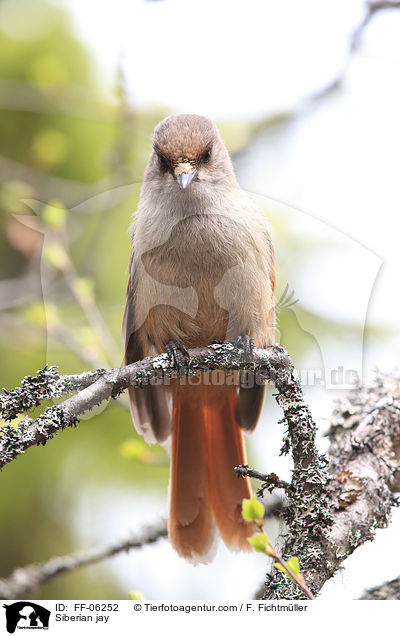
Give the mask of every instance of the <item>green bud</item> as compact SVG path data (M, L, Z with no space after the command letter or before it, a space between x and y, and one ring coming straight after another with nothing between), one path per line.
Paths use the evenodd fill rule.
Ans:
M295 576L299 579L300 573L300 565L297 557L292 557L286 561L286 565L288 570ZM275 568L285 573L286 574L288 574L287 570L285 569L281 563L274 563Z
M264 512L264 507L262 503L258 501L255 495L250 499L243 499L242 504L242 515L243 519L247 522L251 522L255 521L258 523L263 520Z
M51 201L43 208L42 213L42 218L44 225L52 229L57 230L65 230L66 214L66 208L61 202L57 201Z
M247 539L247 540L254 548L257 552L265 553L268 548L269 548L270 544L269 540L265 533L260 532Z
M143 600L146 598L144 594L141 592L137 590L133 590L129 592L129 599L132 600Z
M69 259L68 255L61 244L57 243L51 243L46 246L44 253L44 257L47 263L56 269L63 270L67 268L69 264Z

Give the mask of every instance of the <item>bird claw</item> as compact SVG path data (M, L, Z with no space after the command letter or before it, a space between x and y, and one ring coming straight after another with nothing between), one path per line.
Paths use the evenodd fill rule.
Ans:
M254 338L252 338L246 334L244 334L239 336L234 340L235 346L243 350L244 358L249 361L251 361L253 357L254 351Z
M165 348L169 358L169 362L171 366L176 366L178 370L180 375L184 375L188 373L189 367L190 355L186 346L182 343L178 341L172 341L167 344Z

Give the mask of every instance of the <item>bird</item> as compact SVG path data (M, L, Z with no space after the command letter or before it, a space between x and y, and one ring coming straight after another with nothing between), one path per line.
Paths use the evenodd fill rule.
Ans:
M273 345L275 328L275 285L274 252L268 223L252 198L239 187L228 152L215 123L203 115L179 114L166 117L154 128L153 145L144 174L137 209L131 226L132 242L126 300L122 330L126 364L166 351L183 371L179 377L128 390L131 415L136 429L148 443L159 443L169 448L171 458L169 492L168 534L172 546L180 556L195 564L209 562L214 558L218 534L231 551L252 549L247 540L255 531L255 525L244 521L241 514L242 500L252 496L249 478L239 478L233 468L247 463L243 432L251 433L257 425L263 402L265 386L236 371L205 371L191 376L184 373L189 348L233 340L246 351Z

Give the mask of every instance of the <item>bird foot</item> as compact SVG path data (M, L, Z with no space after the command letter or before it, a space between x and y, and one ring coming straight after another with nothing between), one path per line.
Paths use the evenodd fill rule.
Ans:
M243 350L245 360L251 361L253 357L254 351L254 339L245 334L239 336L234 340L235 346Z
M189 365L190 355L186 346L182 343L178 341L172 341L167 344L165 348L169 358L169 362L171 366L176 366L181 376L187 374L189 369Z

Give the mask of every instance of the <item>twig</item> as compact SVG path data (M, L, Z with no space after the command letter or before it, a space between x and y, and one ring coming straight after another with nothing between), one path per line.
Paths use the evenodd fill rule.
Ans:
M308 599L312 600L316 599L312 593L302 579L301 579L290 570L286 563L278 553L274 549L274 554L271 554L275 560L279 562L284 569L287 574L294 582L303 592Z
M45 200L60 199L67 204L73 204L77 201L89 198L103 191L107 186L107 180L102 180L92 185L56 176L48 172L44 173L39 170L4 156L0 154L0 182L4 182L13 179L19 179L28 183L37 191L41 199Z
M121 359L120 349L116 344L115 340L108 327L96 303L94 298L90 295L83 296L77 292L77 282L80 280L69 258L67 265L63 270L64 278L71 292L74 296L78 304L82 310L91 328L96 335L99 342L103 345L105 359L114 364L118 363Z
M157 542L159 539L167 536L167 523L163 521L153 526L145 527L141 533L113 543L107 546L85 550L61 557L56 557L43 564L33 564L17 569L6 579L0 579L0 599L14 599L24 595L34 588L65 572L71 571L84 566L90 565L124 552Z
M353 32L350 42L349 49L350 53L354 52L359 46L363 34L370 21L379 11L391 9L396 9L400 8L400 1L396 0L370 0L365 3L365 13L363 19Z
M92 331L96 336L103 349L103 359L117 365L121 358L121 353L102 315L97 306L94 295L86 285L82 286L82 280L77 273L72 261L68 246L64 238L64 225L62 220L58 223L48 224L46 228L47 242L47 248L44 253L44 262L49 270L58 272L62 277L75 300L82 311ZM103 364L103 360L99 359L96 366Z
M287 492L290 488L290 484L285 481L280 479L276 474L272 473L268 474L264 474L245 465L241 465L234 468L235 472L242 477L247 476L259 480L263 482L261 487L257 491L257 496L262 496L267 488L270 492L277 488L281 488Z
M292 557L286 561L282 558L270 541L264 530L265 509L262 503L257 500L256 495L249 499L244 499L242 503L242 517L246 522L255 524L259 531L255 533L246 540L254 547L255 551L264 554L273 559L275 567L279 570L283 571L298 587L308 599L314 600L314 596L306 584L303 576L300 570L300 564L297 557Z

